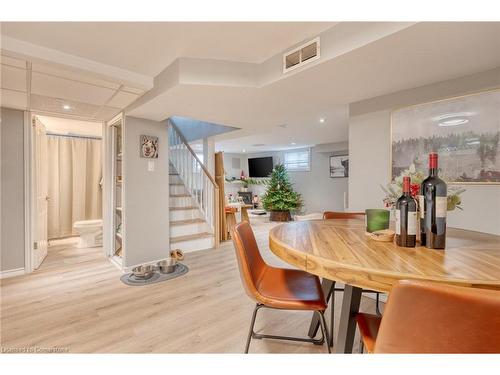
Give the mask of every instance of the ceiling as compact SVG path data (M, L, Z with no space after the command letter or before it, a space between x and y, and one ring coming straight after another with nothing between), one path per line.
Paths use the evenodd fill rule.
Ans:
M63 67L48 63L32 62L27 59L8 56L3 54L0 58L1 68L1 97L3 106L21 109L26 109L30 99L30 108L34 111L51 114L64 114L70 117L76 117L99 120L106 120L120 112L124 108L136 100L144 91L140 89L125 86L118 82L99 78L92 74L67 69Z
M7 22L2 24L2 34L18 39L67 53L150 76L155 76L179 57L194 57L254 63L260 63L271 56L318 34L334 25L330 22L99 22Z
M420 23L319 64L315 65L296 74L261 87L181 84L166 92L157 102L153 100L132 112L137 115L150 116L160 119L174 114L237 127L243 129L216 137L216 148L229 152L254 152L307 146L323 143L347 141L348 137L348 105L353 102L471 74L500 66L500 23ZM318 120L325 118L323 124Z
M31 78L31 107L60 111L67 102L76 114L98 119L107 119L126 106L129 114L158 121L175 115L242 129L216 137L216 147L227 152L255 152L346 141L348 137L348 109L349 103L483 71L500 66L500 23L447 22L407 24L395 29L392 23L276 23L2 23L2 34L106 64L155 77L153 89L141 97L143 90L126 84L122 81L86 71L81 71L34 59ZM2 58L2 102L10 104L27 97L26 63L29 59ZM321 34L321 59L285 76L280 70L281 53L304 40ZM182 63L187 56L198 59ZM355 32L364 28L364 36ZM178 75L166 76L172 72Z

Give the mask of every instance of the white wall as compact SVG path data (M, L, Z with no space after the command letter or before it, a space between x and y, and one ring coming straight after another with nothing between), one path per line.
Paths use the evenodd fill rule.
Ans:
M169 183L168 168L169 164L167 128L167 122L159 122L130 117L125 117L124 134L124 172L125 200L124 204L125 210L124 220L125 262L124 266L129 267L143 263L150 262L168 257L169 251ZM159 155L158 159L141 158L139 152L139 145L140 135L150 135L159 137ZM155 166L154 171L148 171L148 164L149 160L154 160Z
M24 254L24 207L24 193L25 189L24 174L24 112L20 110L1 108L1 121L0 126L1 148L1 184L0 193L1 197L0 246L0 271L13 270L13 269L24 268L25 263Z
M332 155L347 154L347 142L338 143L325 145L320 145L311 148L311 167L310 171L296 172L289 172L290 178L295 190L302 194L304 204L303 213L323 212L327 210L336 211L344 211L344 193L346 193L348 188L348 178L329 178L329 157ZM282 163L284 158L284 151L275 151L250 154L246 155L247 158L258 157L272 156L274 164ZM265 187L258 185L250 185L250 190L259 195L265 191Z
M363 210L367 208L373 208L382 207L383 193L379 185L386 185L390 180L390 117L393 110L402 107L465 94L493 88L500 87L500 68L487 71L469 76L412 89L362 101L350 105L349 136L350 169L349 188L349 202L350 210ZM462 199L464 211L456 210L448 214L448 226L491 233L500 234L500 185L464 185L467 191L462 194Z

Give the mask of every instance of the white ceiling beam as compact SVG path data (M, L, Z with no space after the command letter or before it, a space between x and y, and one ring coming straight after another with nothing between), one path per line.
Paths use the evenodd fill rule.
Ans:
M16 39L8 36L2 35L2 50L14 55L16 57L21 57L32 61L49 62L79 70L82 70L96 75L100 77L114 80L126 85L148 90L153 87L153 78L145 75L133 72L117 67L101 63L88 59L69 54Z

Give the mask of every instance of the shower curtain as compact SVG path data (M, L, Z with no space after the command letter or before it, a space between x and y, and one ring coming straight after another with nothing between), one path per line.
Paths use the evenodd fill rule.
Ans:
M74 221L98 219L102 219L102 190L100 184L102 176L101 147L101 140L96 139L47 135L48 149L48 239L77 235L73 228Z

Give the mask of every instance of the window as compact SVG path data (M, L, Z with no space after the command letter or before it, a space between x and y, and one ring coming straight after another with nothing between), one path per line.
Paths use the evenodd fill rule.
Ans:
M288 171L310 171L310 149L306 149L308 150L292 151L285 152L284 157L284 164Z

